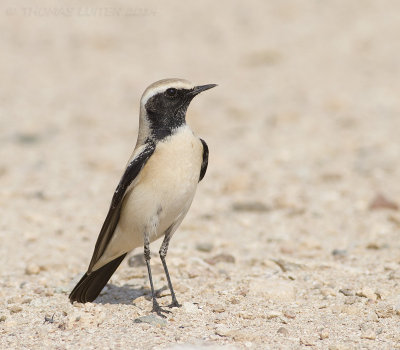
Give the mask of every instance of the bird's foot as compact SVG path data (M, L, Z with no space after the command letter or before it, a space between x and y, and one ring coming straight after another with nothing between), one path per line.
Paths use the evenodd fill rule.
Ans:
M169 314L167 313L171 313L171 311L161 308L158 302L153 302L153 305L152 312L154 312L159 316L163 318L167 318L166 317L164 314L164 313Z
M173 299L171 304L168 305L169 308L173 308L175 307L179 308L183 306L182 305L178 303L179 302L175 299Z

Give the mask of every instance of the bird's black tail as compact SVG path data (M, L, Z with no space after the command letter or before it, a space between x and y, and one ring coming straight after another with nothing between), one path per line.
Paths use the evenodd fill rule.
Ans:
M74 288L69 296L71 303L75 301L82 303L91 302L97 298L101 291L113 274L127 254L126 253L113 260L97 270L93 271L89 274L85 273L85 274Z

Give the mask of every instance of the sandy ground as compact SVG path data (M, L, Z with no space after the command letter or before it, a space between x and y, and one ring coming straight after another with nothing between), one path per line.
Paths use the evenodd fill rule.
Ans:
M162 349L166 348L291 349L400 349L400 162L400 90L400 3L396 1L247 1L203 1L133 2L120 0L111 5L100 1L36 1L2 1L0 15L0 208L0 348L5 349ZM148 275L135 250L121 266L95 303L70 305L67 294L87 267L112 194L136 140L139 98L146 85L165 77L182 77L200 84L219 83L219 87L198 97L190 106L188 120L195 132L207 141L210 149L209 170L199 188L190 212L170 244L168 263L179 301L184 305L162 320L150 315ZM166 287L166 281L156 254L152 260L156 288ZM159 300L162 305L170 303L170 297L164 289ZM161 242L155 242L151 247L155 254Z

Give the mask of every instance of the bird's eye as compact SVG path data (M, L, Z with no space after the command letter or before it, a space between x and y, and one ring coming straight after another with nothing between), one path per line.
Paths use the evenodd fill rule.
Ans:
M176 97L178 92L177 89L173 88L168 88L166 91L167 98L168 97L172 98Z

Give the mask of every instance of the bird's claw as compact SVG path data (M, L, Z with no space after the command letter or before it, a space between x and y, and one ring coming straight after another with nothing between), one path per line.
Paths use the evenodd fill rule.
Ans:
M166 317L163 313L171 313L171 311L167 310L164 309L160 307L158 303L153 303L152 313L153 312L154 312L159 316L163 318L167 318Z
M173 300L171 304L168 305L169 308L173 308L175 307L179 308L183 306L182 305L178 303L179 302L175 299L176 300Z

